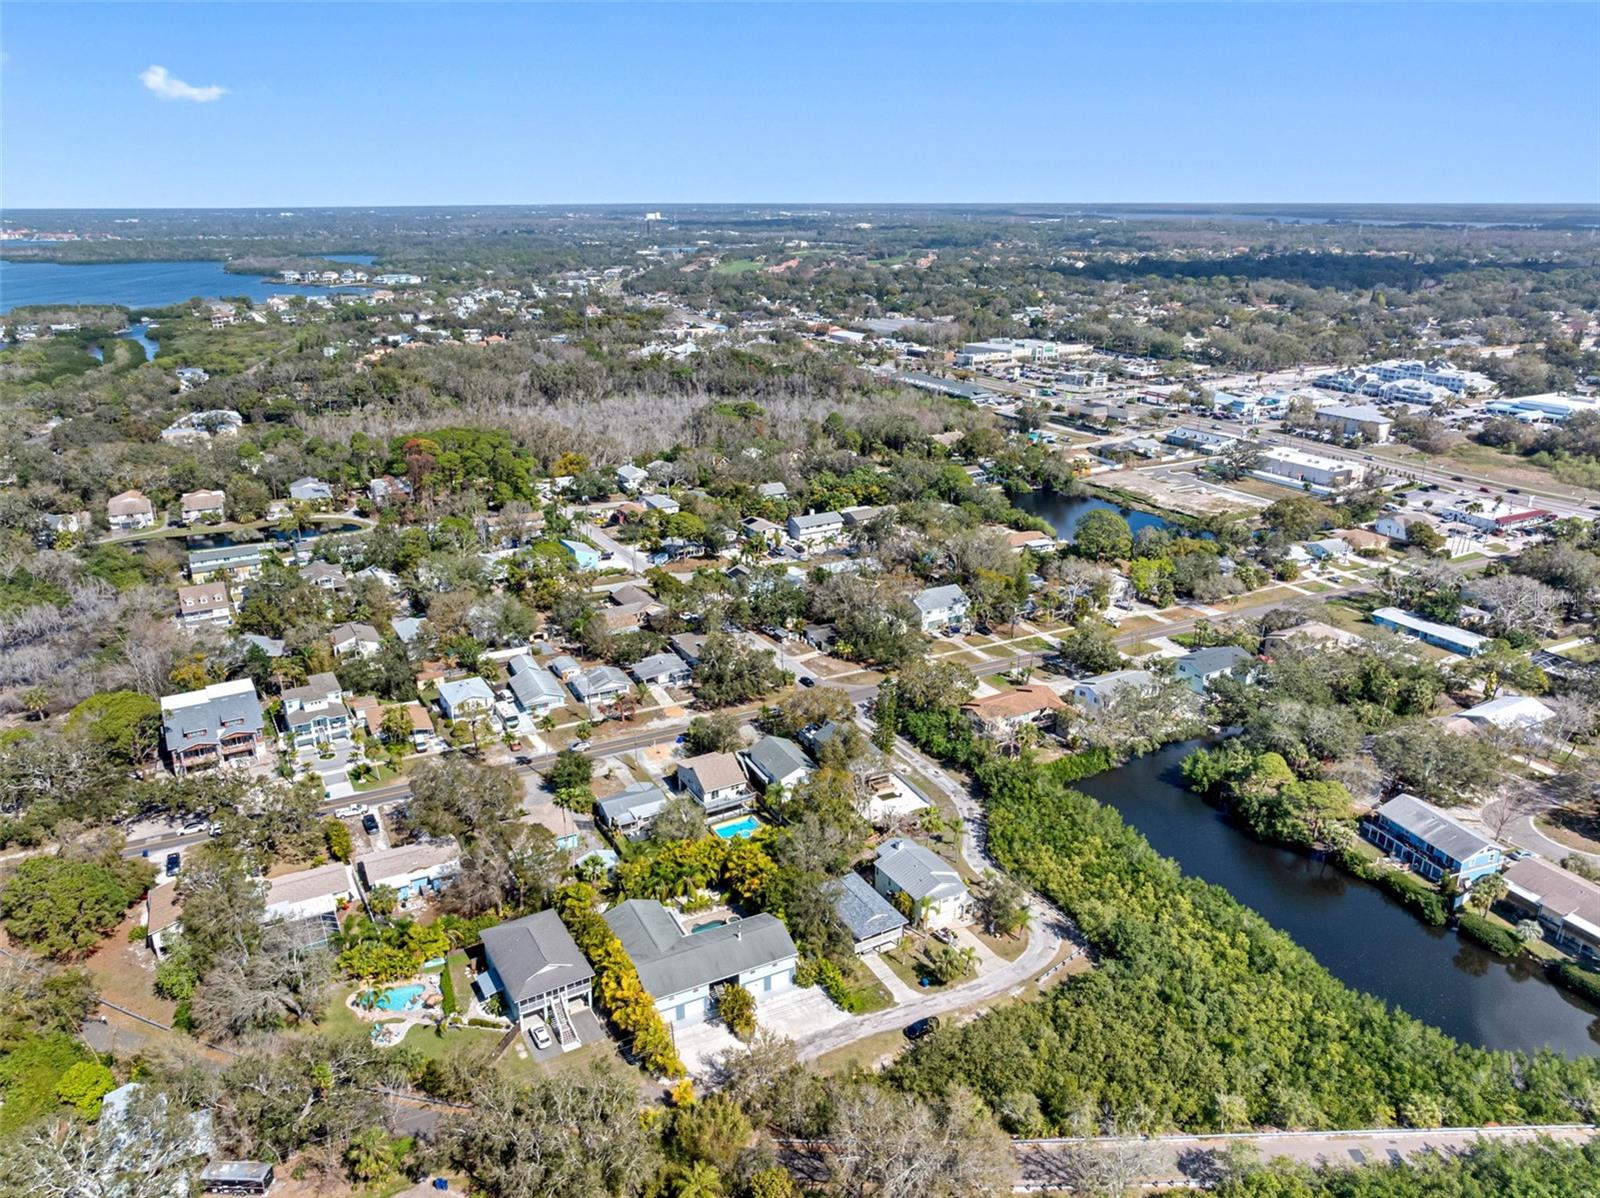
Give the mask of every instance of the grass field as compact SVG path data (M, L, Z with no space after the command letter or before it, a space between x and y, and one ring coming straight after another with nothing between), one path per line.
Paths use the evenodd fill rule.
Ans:
M763 264L753 259L733 259L721 262L713 269L712 273L718 275L735 275L752 272L761 269Z

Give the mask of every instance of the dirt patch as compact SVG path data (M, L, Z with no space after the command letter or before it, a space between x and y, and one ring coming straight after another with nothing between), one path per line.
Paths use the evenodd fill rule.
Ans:
M1600 855L1600 820L1585 817L1568 809L1557 808L1535 818L1535 825L1537 829L1558 842L1576 850Z
M1135 471L1118 471L1095 477L1094 482L1145 501L1160 509L1196 516L1250 513L1253 509L1243 498L1200 483L1194 479L1172 479L1151 473Z
M130 910L119 927L85 962L85 967L93 976L102 997L139 1015L169 1025L177 1004L156 996L153 991L156 963L154 953L140 940L137 944L129 940L131 930L140 923L143 903Z

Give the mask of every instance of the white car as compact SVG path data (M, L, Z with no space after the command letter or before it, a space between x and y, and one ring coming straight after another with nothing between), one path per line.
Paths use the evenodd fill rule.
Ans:
M547 1026L541 1021L535 1020L530 1023L529 1033L537 1049L546 1049L552 1047L553 1040Z

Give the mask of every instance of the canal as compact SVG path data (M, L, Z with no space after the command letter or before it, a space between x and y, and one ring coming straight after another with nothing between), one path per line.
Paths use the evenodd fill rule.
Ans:
M1600 1052L1600 1013L1521 963L1507 963L1450 931L1425 925L1384 892L1328 863L1256 841L1183 786L1178 764L1199 741L1176 744L1079 783L1079 790L1118 810L1160 852L1176 860L1187 873L1223 887L1311 952L1324 967L1350 987L1372 994L1463 1041L1490 1049L1553 1049L1571 1057Z

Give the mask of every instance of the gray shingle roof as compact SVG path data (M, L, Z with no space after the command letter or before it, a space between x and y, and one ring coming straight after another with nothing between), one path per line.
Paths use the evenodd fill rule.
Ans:
M206 687L199 691L165 698L161 700L163 741L170 752L219 742L222 736L248 732L260 733L264 726L262 710L253 685L247 678Z
M787 930L777 917L764 913L692 934L685 934L662 904L649 900L627 900L603 915L634 963L646 991L659 1000L731 978L743 973L796 956L796 948Z
M593 697L606 697L620 694L632 689L633 684L623 672L613 666L602 665L583 672L568 680L568 685L575 697L582 701Z
M907 919L858 874L851 872L836 880L826 883L824 889L833 900L836 913L855 941L862 941L907 925Z
M785 778L796 770L810 771L811 763L798 744L787 738L769 735L764 737L743 754L746 761L767 781Z
M625 826L653 818L668 801L669 797L662 787L653 782L635 782L618 794L598 801L598 806L602 819L613 826Z
M675 653L666 652L652 655L642 659L629 668L634 677L640 681L647 682L685 674L688 668L680 657Z
M1188 669L1199 675L1209 675L1219 671L1231 670L1236 664L1251 660L1250 654L1241 647L1233 645L1225 645L1194 650L1178 660Z
M481 937L489 964L510 999L516 1002L568 985L593 978L593 971L554 910L547 910L486 929Z
M911 603L920 613L925 614L944 610L966 601L966 596L960 587L955 585L947 585L926 589L911 597Z

